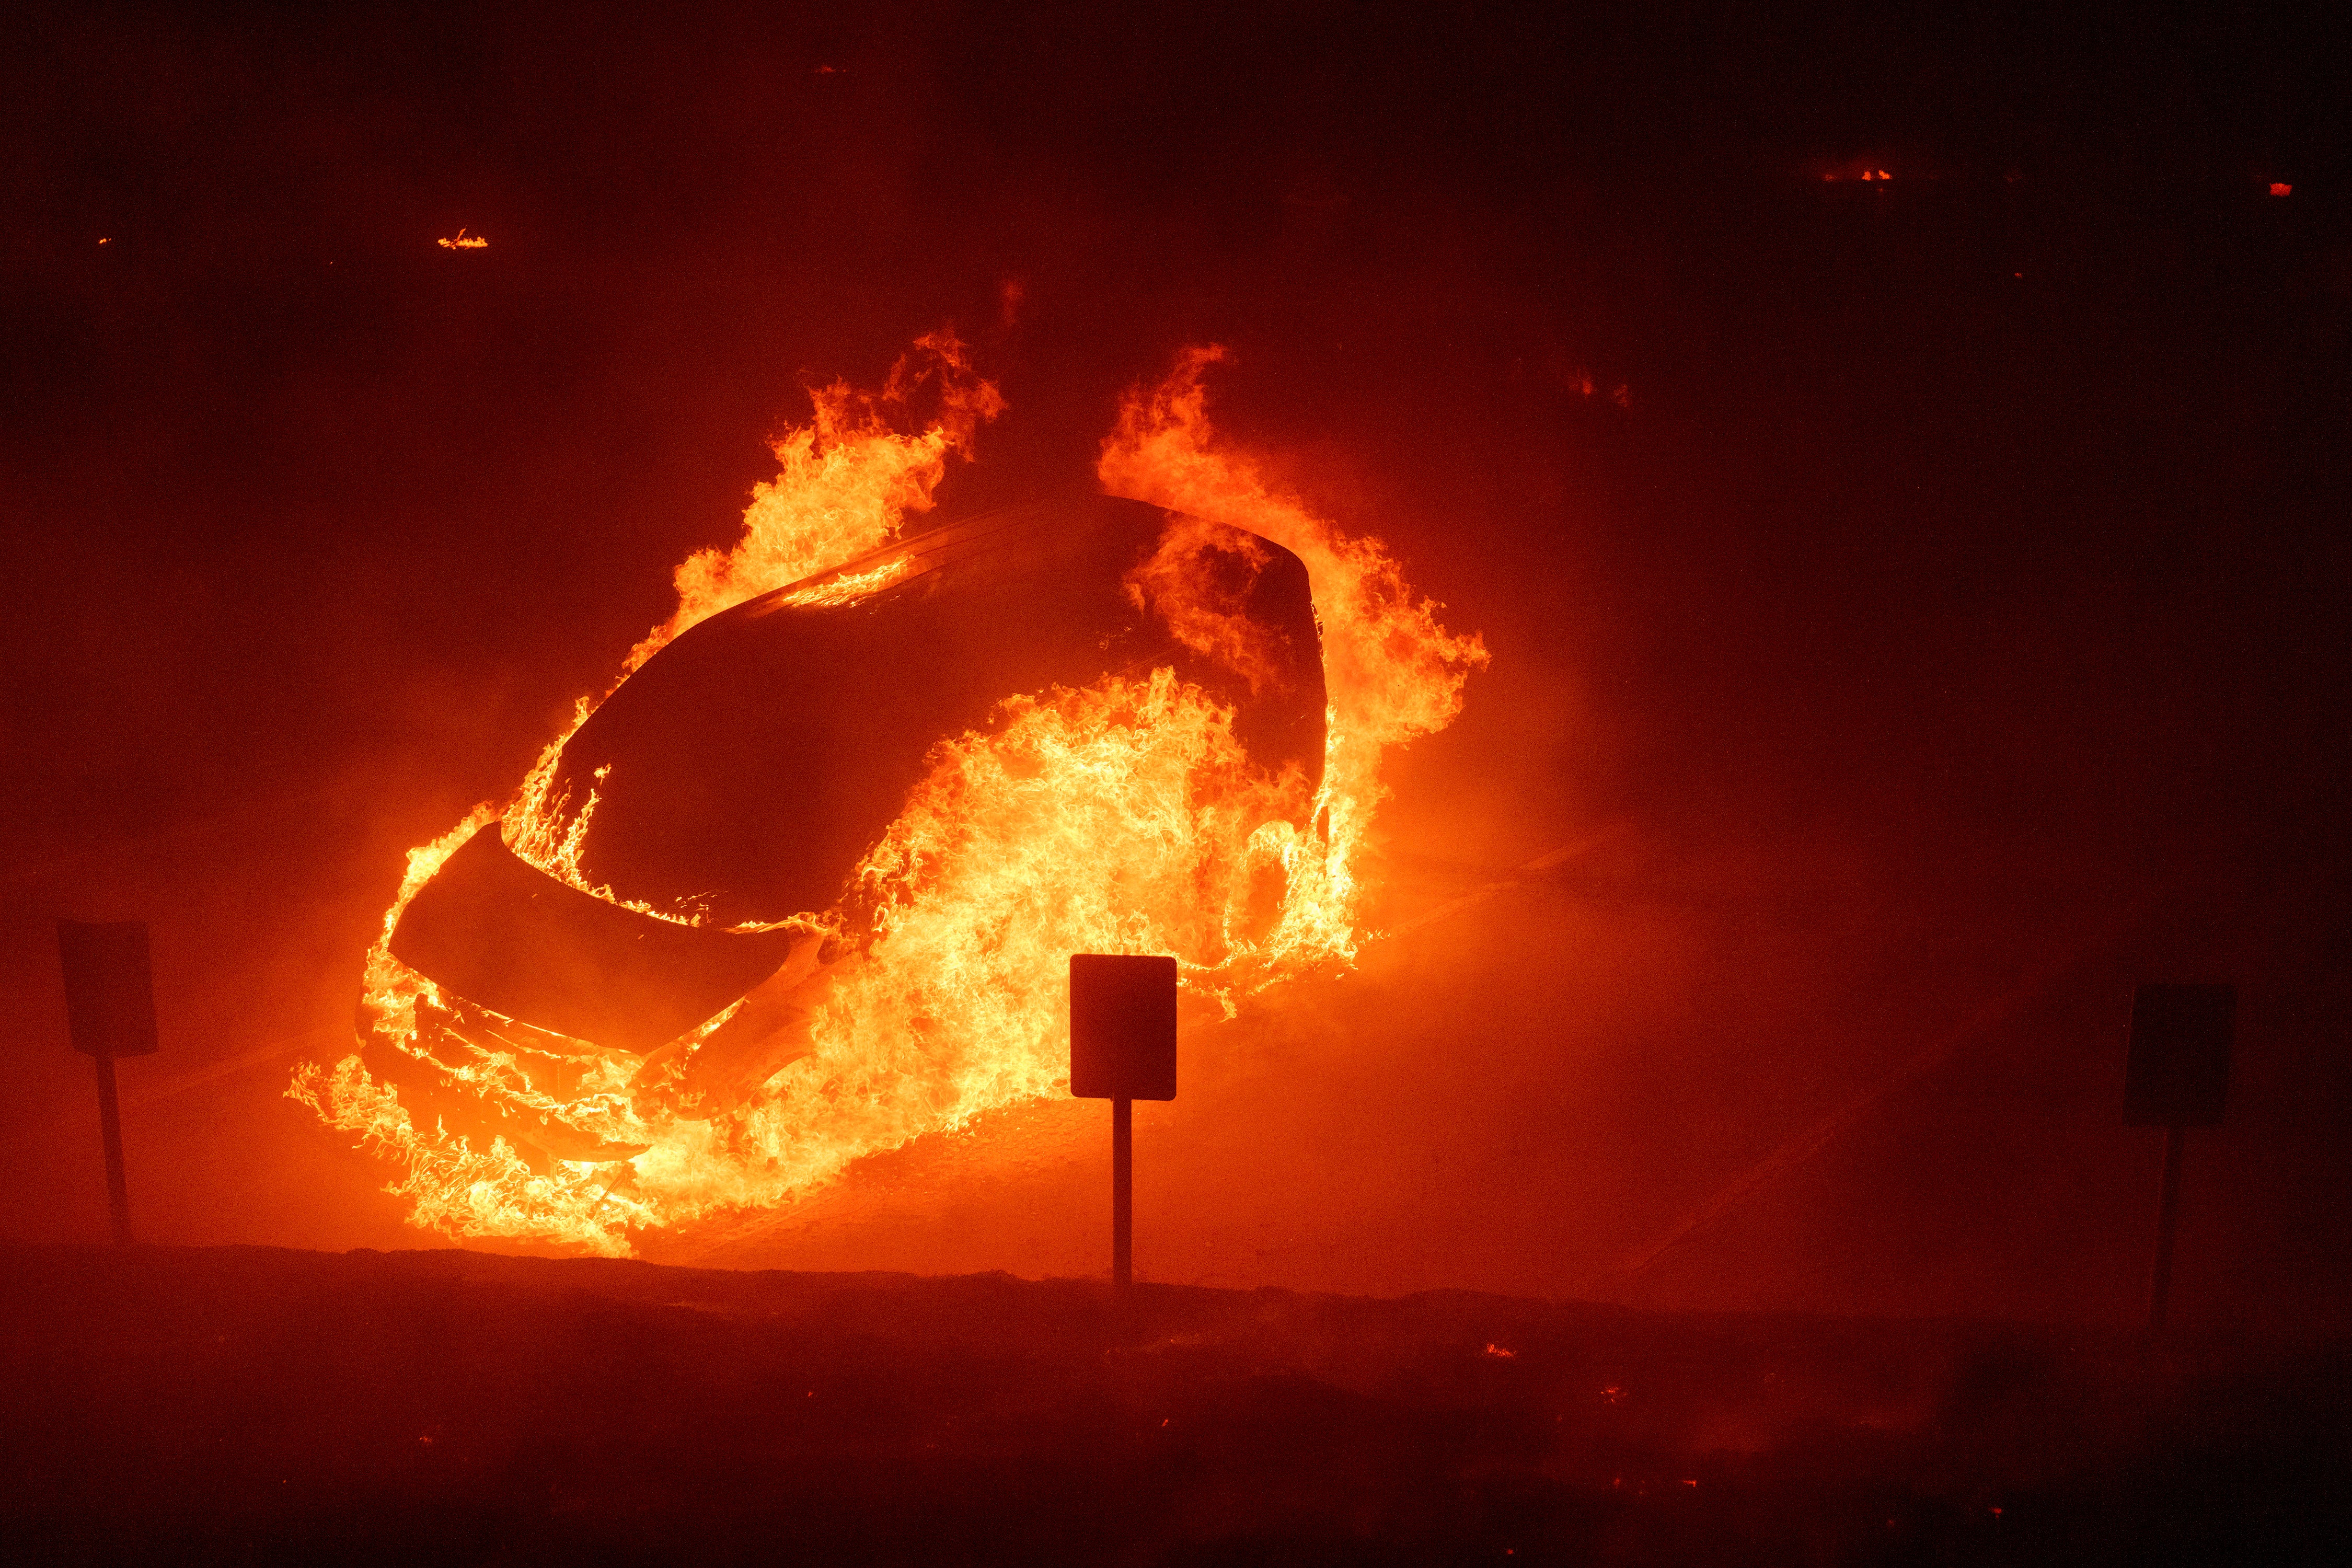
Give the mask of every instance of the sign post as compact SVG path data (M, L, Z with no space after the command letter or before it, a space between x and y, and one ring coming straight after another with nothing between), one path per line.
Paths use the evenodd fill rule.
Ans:
M1109 1099L1112 1102L1112 1238L1114 1294L1124 1301L1132 1284L1132 1100L1171 1100L1176 1095L1176 961L1171 957L1073 954L1070 961L1071 1089L1074 1097Z
M143 922L88 923L59 920L58 939L66 988L69 1032L74 1047L94 1058L114 1241L127 1247L131 1238L114 1063L115 1058L152 1054L157 1050L148 930Z
M2136 991L2128 1034L2125 1121L2128 1126L2161 1126L2166 1129L2155 1249L2149 1287L2148 1326L2152 1331L2165 1326L2179 1211L2186 1128L2220 1126L2226 1097L2236 1004L2235 987L2225 984L2142 984Z

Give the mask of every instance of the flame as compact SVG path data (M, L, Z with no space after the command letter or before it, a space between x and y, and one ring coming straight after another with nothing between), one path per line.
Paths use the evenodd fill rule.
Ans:
M456 237L441 237L436 243L441 247L456 250L486 248L489 242L483 237L468 237L462 226Z
M581 889L660 918L698 924L698 915L619 899L582 874L577 858L596 801L593 794L577 805L551 792L563 745L612 690L680 633L715 614L784 585L809 581L896 538L908 514L929 511L950 452L970 458L977 428L1005 406L995 386L972 372L965 345L944 331L917 340L914 354L897 361L879 393L865 394L841 380L812 391L813 422L789 430L771 447L782 468L774 479L755 485L740 539L729 550L704 550L690 555L673 574L678 607L630 651L614 680L603 693L576 700L572 723L542 750L507 818L508 846L522 859ZM812 583L791 597L794 603L845 603L884 586L907 565L898 562L856 578ZM893 426L919 394L936 389L937 415L919 434L901 434Z
M533 1159L504 1137L425 1123L356 1057L299 1072L289 1093L392 1163L413 1223L456 1235L544 1241L609 1255L626 1255L632 1230L683 1226L726 1210L775 1206L824 1185L859 1158L1066 1088L1066 957L1079 951L1174 952L1186 991L1231 1015L1251 992L1354 957L1365 844L1380 799L1382 751L1442 728L1460 710L1464 681L1487 657L1476 638L1448 634L1379 542L1350 538L1267 480L1255 458L1217 439L1207 416L1204 374L1223 350L1189 350L1164 383L1129 394L1097 468L1105 489L1193 515L1128 584L1163 608L1179 640L1249 675L1263 650L1205 561L1240 528L1282 543L1307 562L1323 637L1328 702L1326 773L1315 794L1297 771L1269 777L1234 738L1234 712L1168 668L1108 676L1083 689L1007 694L990 730L943 739L898 816L862 859L839 906L792 918L837 948L789 1062L736 1107L705 1121L684 1116L676 1096L633 1087L636 1060L575 1041L572 1081L553 1080L505 1020L457 1031L434 1022L466 1005L391 956L388 938L408 900L469 837L500 816L515 853L575 886L596 803L548 798L563 742L602 699L583 699L503 814L489 805L416 852L368 963L362 1005L375 1038L504 1112L553 1119L593 1157ZM908 514L928 509L950 452L969 457L974 430L1004 405L950 336L924 338L876 395L836 384L814 392L814 419L774 443L782 471L757 489L733 547L698 552L677 568L678 610L627 655L623 678L683 629L734 603L792 584L796 603L845 602L883 586L887 573L827 574L896 535ZM926 388L938 406L923 428L908 434L910 402ZM723 1013L677 1045L681 1061L728 1018Z
M1263 542L1253 534L1193 518L1168 530L1154 555L1129 574L1123 584L1129 600L1139 612L1152 605L1168 622L1171 635L1182 645L1241 674L1254 696L1279 680L1282 668L1277 634L1248 616L1242 590L1205 566L1212 552L1228 552L1254 572L1273 559Z
M908 558L899 557L861 574L827 574L783 595L782 603L793 605L828 605L853 603L877 592L908 573L912 563Z
M1150 391L1131 391L1101 452L1097 472L1107 490L1255 532L1289 549L1306 563L1324 637L1323 654L1329 702L1323 805L1328 815L1328 898L1294 911L1289 938L1333 956L1352 957L1357 868L1376 809L1387 794L1379 775L1383 750L1443 729L1459 714L1466 677L1488 660L1478 637L1449 634L1435 617L1441 606L1412 593L1398 564L1378 540L1351 539L1267 478L1256 458L1218 442L1207 415L1206 371L1229 357L1222 346L1184 350L1171 374Z
M994 385L973 374L964 344L942 331L918 340L915 355L897 361L879 394L865 395L841 381L812 393L815 418L810 426L791 430L772 448L782 468L774 480L756 486L741 539L729 551L705 550L691 556L676 570L678 610L630 654L625 675L691 625L744 600L801 580L877 548L896 537L908 513L929 511L950 452L970 458L977 428L1005 407ZM894 428L917 395L937 386L938 414L919 435L900 435Z

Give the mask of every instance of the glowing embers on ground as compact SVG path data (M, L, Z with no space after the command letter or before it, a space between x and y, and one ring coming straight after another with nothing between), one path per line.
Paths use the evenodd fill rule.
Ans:
M1229 1011L1242 994L1353 955L1361 845L1379 800L1381 752L1451 721L1484 648L1445 631L1377 542L1348 539L1213 436L1202 378L1218 351L1191 352L1163 384L1129 396L1098 468L1110 500L965 522L894 541L1003 402L948 337L925 339L875 395L836 384L815 393L815 419L779 442L780 475L757 489L734 548L697 553L677 571L678 611L629 654L615 689L586 700L503 811L488 806L418 851L366 964L363 1051L300 1074L289 1092L393 1162L415 1223L457 1234L536 1239L624 1254L631 1232L805 1194L859 1158L1059 1089L1067 1066L1062 974L1071 951L1176 952L1188 991ZM921 736L890 775L892 748L816 732L825 787L858 783L863 805L777 823L773 843L706 860L641 854L633 836L701 777L652 778L633 759L661 752L678 682L721 675L760 689L759 658L796 668L831 657L868 730ZM524 955L490 965L464 938L515 878L535 879L566 934L615 921L676 947L715 990L659 984L717 1011L664 1040L638 995L597 969L572 997L509 921L490 934ZM991 626L1018 632L1009 661L891 654L962 637L956 604L1007 600ZM965 711L952 691L894 696L889 670L906 663L999 681ZM1090 584L1094 599L1023 599L1032 580ZM1108 629L1090 665L1070 665L1091 616ZM770 977L739 990L738 960ZM755 742L770 741L757 710L742 716ZM823 854L824 822L846 851Z
M487 248L488 245L487 238L479 236L469 236L462 226L456 237L441 237L436 243L441 247L455 250L467 250Z

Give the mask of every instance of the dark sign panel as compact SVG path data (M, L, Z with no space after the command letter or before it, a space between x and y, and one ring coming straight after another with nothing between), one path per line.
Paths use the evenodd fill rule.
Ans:
M87 923L60 920L58 931L72 1043L79 1051L93 1056L123 1057L152 1054L158 1049L152 1001L148 929L143 922Z
M2126 1083L2126 1124L2134 1126L2211 1127L2221 1122L2229 1073L2236 1000L2234 986L2224 984L2146 984L2137 988L2130 1024Z
M1076 1098L1170 1100L1176 1095L1177 964L1172 957L1075 954L1070 961L1071 1012L1071 1089Z

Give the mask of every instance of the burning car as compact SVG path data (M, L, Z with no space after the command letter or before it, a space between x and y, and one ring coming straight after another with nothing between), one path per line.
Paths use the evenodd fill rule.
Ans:
M299 1071L288 1093L404 1168L394 1185L422 1226L627 1254L632 1232L789 1204L868 1155L1066 1089L1066 958L1073 952L1173 953L1192 1005L1223 1010L1282 979L1347 962L1383 751L1450 722L1482 647L1445 630L1377 541L1348 538L1209 440L1200 376L1218 353L1194 350L1156 391L1130 395L1097 471L1104 489L904 531L977 423L1003 405L949 337L933 336L874 395L820 388L816 420L776 443L783 470L754 491L741 539L678 567L679 609L631 654L622 679L546 749L515 796L416 850L364 970L358 1051ZM941 412L926 428L904 429L910 392L929 379Z
M692 1117L728 1110L807 1049L811 1011L877 932L855 873L920 782L938 742L987 728L1007 694L1076 689L1162 669L1231 711L1233 738L1269 783L1269 809L1304 828L1322 775L1327 698L1307 573L1297 556L1259 536L1131 500L1093 497L1007 510L933 530L734 606L691 627L635 671L564 742L541 794L469 837L401 911L390 952L434 986L413 1044L371 1034L366 1062L381 1077L431 1095L451 1113L548 1154L591 1159L635 1154L572 1128L559 1113L468 1111L463 1069L486 1051L507 1056L551 1097L599 1057L632 1058L631 1092Z

